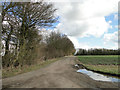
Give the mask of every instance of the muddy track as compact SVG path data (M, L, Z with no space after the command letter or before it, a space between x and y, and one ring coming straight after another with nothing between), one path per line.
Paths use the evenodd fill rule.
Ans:
M74 66L76 63L77 65L77 57L71 56L67 57L65 57L53 63L48 65L45 67L41 68L38 70L22 74L12 77L3 79L3 87L6 88L97 88L116 88L118 87L118 83L109 82L97 81L94 80L88 76L81 73L77 73L76 70L77 70Z

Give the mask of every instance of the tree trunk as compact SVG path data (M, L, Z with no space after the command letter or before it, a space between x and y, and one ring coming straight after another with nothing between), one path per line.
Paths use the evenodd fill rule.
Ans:
M9 34L8 35L7 40L6 38L5 49L5 55L7 55L9 51L9 42L11 38L11 36L13 32L13 27L11 25L11 29Z

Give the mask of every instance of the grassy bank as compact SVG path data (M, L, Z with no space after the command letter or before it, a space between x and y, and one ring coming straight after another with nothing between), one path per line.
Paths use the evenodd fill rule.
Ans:
M24 73L28 72L39 69L48 65L49 64L50 64L60 59L61 58L54 58L56 59L52 59L45 61L43 61L34 65L28 66L19 67L15 68L8 68L2 69L2 78L12 77L13 76Z
M99 71L107 73L116 74L120 74L120 72L118 72L118 64L120 64L118 61L118 56L116 55L95 55L91 56L93 55L89 56L85 55L87 56L78 56L79 60L83 65L89 69L96 71Z

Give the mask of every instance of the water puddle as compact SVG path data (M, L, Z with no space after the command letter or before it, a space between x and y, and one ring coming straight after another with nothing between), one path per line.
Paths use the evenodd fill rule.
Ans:
M110 76L108 76L101 74L91 71L84 69L80 69L76 71L87 75L93 79L99 81L103 81L116 82L120 82L120 79L116 77Z

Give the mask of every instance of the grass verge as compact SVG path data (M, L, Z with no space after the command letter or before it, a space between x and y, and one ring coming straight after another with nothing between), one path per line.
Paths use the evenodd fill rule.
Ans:
M12 77L13 76L24 73L28 72L39 69L48 65L54 62L59 60L61 58L54 58L56 59L52 59L42 62L41 62L37 64L29 66L26 66L14 68L8 68L2 69L2 78Z
M120 75L119 68L118 70L119 64L118 59L118 55L95 55L91 56L93 55L89 56L87 55L85 56L78 56L78 58L81 63L82 64L87 68L91 70L98 71L102 72L107 73L113 74Z
M118 65L88 65L84 64L84 66L91 70L98 71L102 72L107 73L113 74L120 75L120 72L118 72Z

